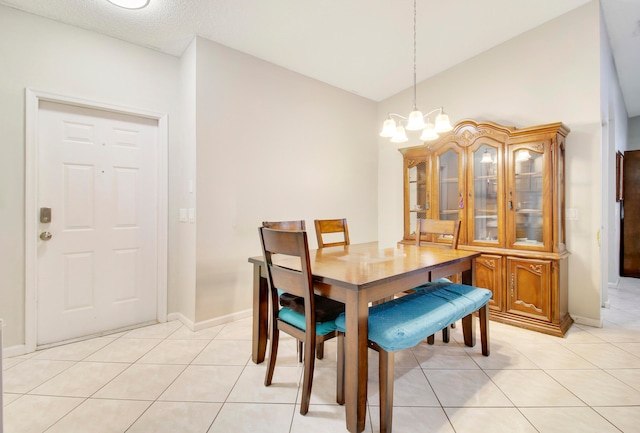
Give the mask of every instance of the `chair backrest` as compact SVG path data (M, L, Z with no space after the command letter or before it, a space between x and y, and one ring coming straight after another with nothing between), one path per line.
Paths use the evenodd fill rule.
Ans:
M417 219L416 238L416 245L437 245L457 249L459 236L460 224L460 220L445 220L423 219Z
M314 220L315 225L318 248L337 246L350 245L347 222L344 218L342 219L336 219ZM342 240L338 241L331 241L325 242L323 235L328 234L330 235L335 233L342 233L343 235Z
M306 330L315 330L315 305L313 293L313 286L308 244L306 231L277 230L260 226L259 231L267 272L269 288L272 302L271 303L275 315L272 317L277 317L278 299L278 289L304 298L306 324ZM272 257L277 254L276 264Z
M302 231L306 230L305 224L305 220L295 220L291 221L263 221L262 224L263 227L280 230Z

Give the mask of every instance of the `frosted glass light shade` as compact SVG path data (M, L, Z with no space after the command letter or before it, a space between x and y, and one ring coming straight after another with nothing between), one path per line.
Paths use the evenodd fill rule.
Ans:
M485 150L482 157L480 161L482 163L492 163L494 162L491 155L488 150Z
M441 113L436 117L435 124L435 131L439 133L451 131L453 129L450 123L448 115L441 111Z
M522 162L527 161L531 159L531 155L528 150L519 150L518 152L517 150L516 161L517 162Z
M420 140L425 141L430 141L439 138L439 136L436 132L432 123L428 122L422 132L421 137L420 135Z
M394 120L390 118L386 120L385 120L380 136L388 138L393 137L396 132L396 124Z
M411 131L420 130L424 129L426 125L425 124L422 112L418 110L413 110L409 115L407 124L406 129Z
M120 7L128 9L140 9L146 7L149 3L150 0L106 0L111 3Z
M399 143L408 141L408 138L406 134L405 128L401 125L397 126L395 134L393 136L390 141L395 143Z

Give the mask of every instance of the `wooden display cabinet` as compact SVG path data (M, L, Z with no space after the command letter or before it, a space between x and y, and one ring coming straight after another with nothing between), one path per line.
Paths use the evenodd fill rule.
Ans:
M493 297L490 303L491 319L562 337L573 321L568 312L567 262L569 254L565 246L565 222L564 167L565 139L570 130L561 123L518 129L493 123L466 120L458 123L451 132L425 145L400 149L404 162L404 243L415 243L416 218L457 219L461 221L459 248L483 252L475 264L476 286L492 289Z

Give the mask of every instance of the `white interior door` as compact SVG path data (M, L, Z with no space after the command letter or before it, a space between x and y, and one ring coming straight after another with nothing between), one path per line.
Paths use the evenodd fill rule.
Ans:
M48 344L155 320L157 316L158 246L158 172L158 120L40 100L38 118L38 206L51 209L51 222L39 222L40 234L37 250L37 345Z

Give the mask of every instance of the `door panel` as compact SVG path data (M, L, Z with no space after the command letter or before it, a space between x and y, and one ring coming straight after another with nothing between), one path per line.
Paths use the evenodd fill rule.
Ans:
M503 277L503 271L502 256L484 254L476 259L474 272L476 281L475 286L488 289L492 291L492 297L489 302L490 308L497 311L502 311L503 307L502 293L503 293L501 282Z
M133 116L51 102L41 101L39 106L38 145L38 206L52 208L51 222L38 224L41 231L49 231L52 235L51 240L40 240L38 246L37 345L48 344L155 320L157 290L158 224L157 121Z
M509 272L509 294L507 297L507 311L534 318L538 318L547 321L551 319L550 315L551 311L550 302L551 270L551 262L546 260L539 260L509 257L507 259L507 268Z

